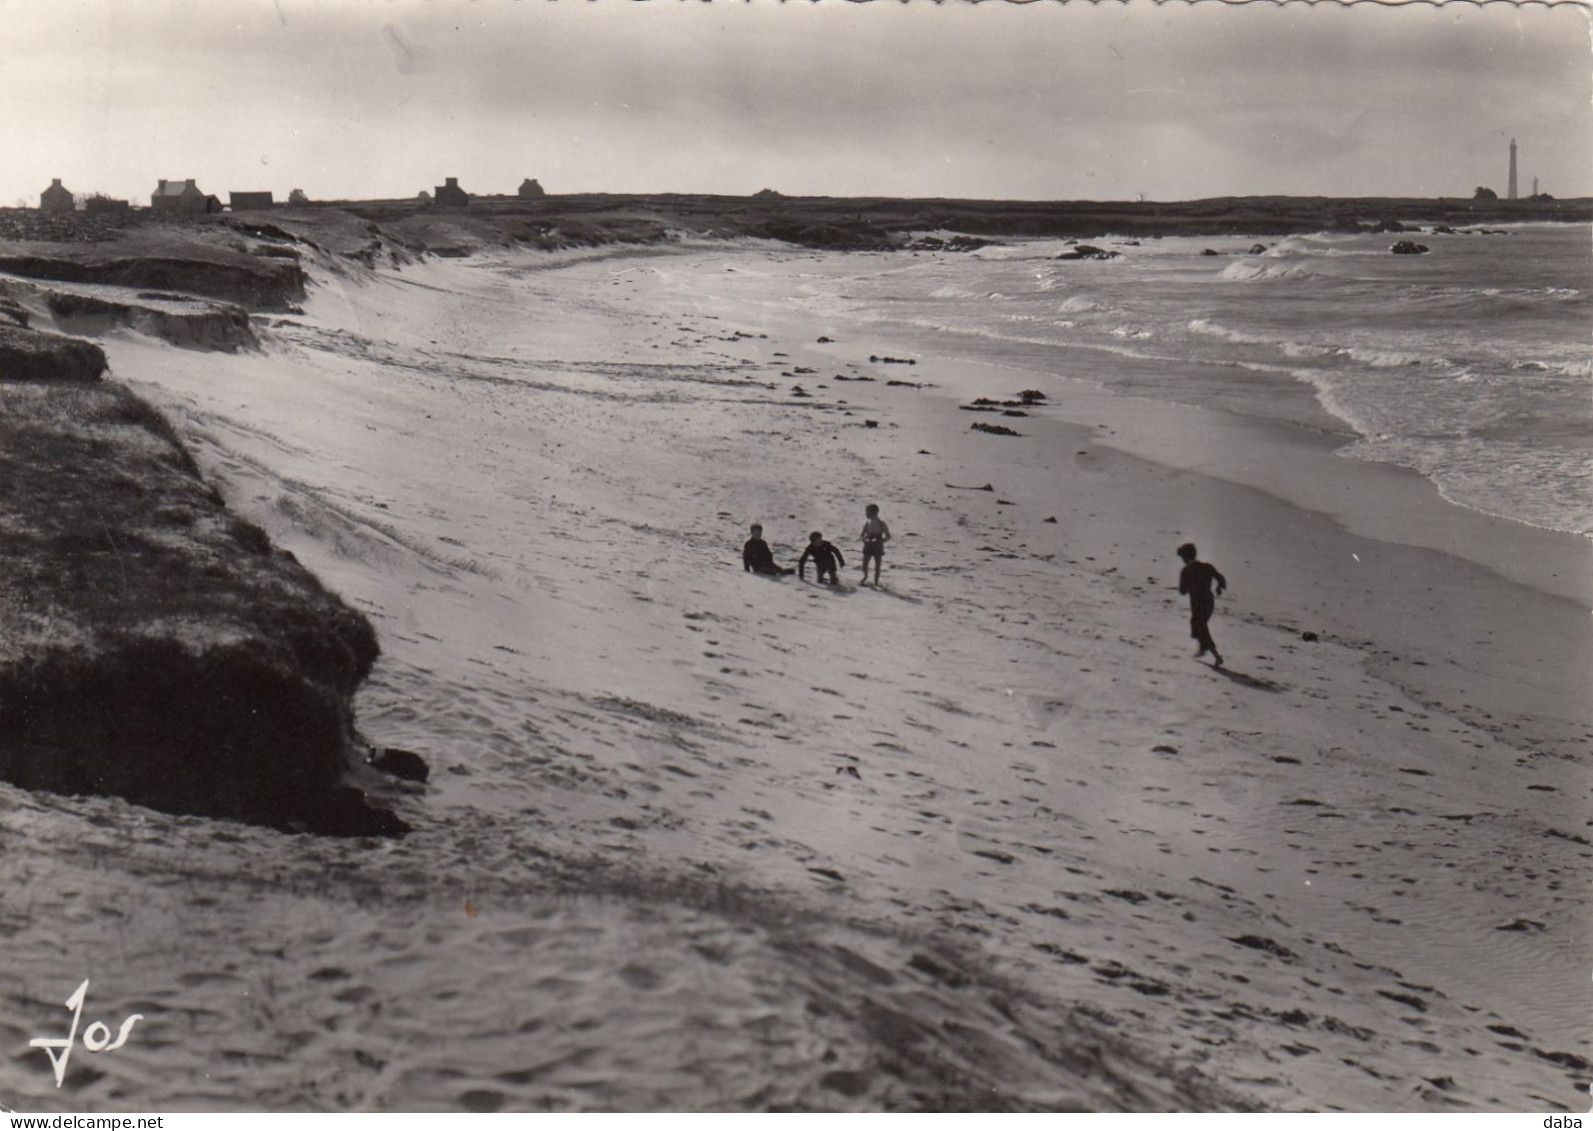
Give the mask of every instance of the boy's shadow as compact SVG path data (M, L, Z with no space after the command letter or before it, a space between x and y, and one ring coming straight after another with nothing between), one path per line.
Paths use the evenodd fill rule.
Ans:
M1275 693L1285 690L1283 685L1258 677L1235 671L1225 666L1221 667L1212 665L1212 670L1216 673L1224 676L1241 686L1253 689Z
M886 595L911 604L922 604L922 599L908 594L899 592L889 587L879 583L861 583L858 588Z

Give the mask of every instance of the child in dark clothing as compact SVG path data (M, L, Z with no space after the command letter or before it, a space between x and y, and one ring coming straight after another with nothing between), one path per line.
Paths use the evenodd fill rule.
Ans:
M824 539L821 532L815 531L810 536L810 542L799 559L797 570L799 577L805 579L805 564L811 558L815 564L817 581L823 582L827 573L831 584L838 584L837 565L844 566L845 562L839 550Z
M1180 574L1179 593L1189 595L1191 610L1191 636L1200 644L1196 657L1205 655L1208 651L1213 655L1215 666L1222 667L1223 660L1209 632L1209 620L1215 608L1215 597L1212 591L1213 581L1216 585L1216 594L1220 595L1226 588L1226 578L1210 563L1197 560L1197 547L1192 543L1184 543L1176 551L1185 564Z
M789 568L780 567L774 562L770 548L762 536L762 528L760 524L753 524L750 529L751 536L744 545L743 553L744 571L773 576L787 575L795 571Z

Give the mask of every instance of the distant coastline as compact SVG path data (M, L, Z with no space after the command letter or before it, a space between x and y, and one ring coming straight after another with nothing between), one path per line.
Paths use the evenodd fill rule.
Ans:
M1226 197L1177 202L1017 201L783 196L777 193L741 197L660 193L551 195L535 199L482 195L459 207L409 199L332 201L192 216L137 211L55 214L23 209L0 210L0 253L12 258L45 243L100 244L117 241L123 234L157 226L167 231L227 227L270 241L272 217L310 225L339 254L368 259L374 238L388 237L410 252L451 256L494 245L549 249L610 244L647 244L681 237L766 239L827 250L967 250L981 241L1008 238L1152 238L1182 236L1278 236L1324 231L1401 233L1443 227L1467 234L1511 224L1593 223L1593 198L1542 200L1371 197L1355 198L1270 196ZM970 237L962 241L934 243L928 232Z

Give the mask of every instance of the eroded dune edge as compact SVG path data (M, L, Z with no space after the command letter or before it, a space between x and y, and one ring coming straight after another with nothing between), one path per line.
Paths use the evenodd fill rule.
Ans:
M333 833L392 833L405 827L388 812L369 809L340 778L356 745L350 699L379 653L373 628L253 525L228 512L161 415L122 386L99 380L105 357L90 343L10 326L1 329L0 456L7 485L0 536L5 599L0 609L0 775L15 785L64 793L112 794L165 811L247 819L279 827Z

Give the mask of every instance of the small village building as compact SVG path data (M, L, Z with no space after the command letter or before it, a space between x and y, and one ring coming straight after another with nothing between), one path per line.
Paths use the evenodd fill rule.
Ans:
M275 206L273 195L271 191L261 191L239 192L230 192L230 206L233 212L248 210L270 209Z
M433 197L435 205L443 207L468 207L471 197L466 191L459 187L455 177L447 177L444 185L434 187Z
M73 211L75 207L74 197L70 190L63 187L60 178L53 178L50 186L41 193L40 210L45 212L60 213Z
M186 214L201 214L209 211L209 198L197 188L194 178L181 181L161 179L151 199L151 207L155 212Z
M303 205L307 205L311 202L303 190L295 187L290 193L288 200L288 204L292 206Z
M536 179L528 178L523 181L518 190L518 197L523 200L528 199L541 199L547 195Z

